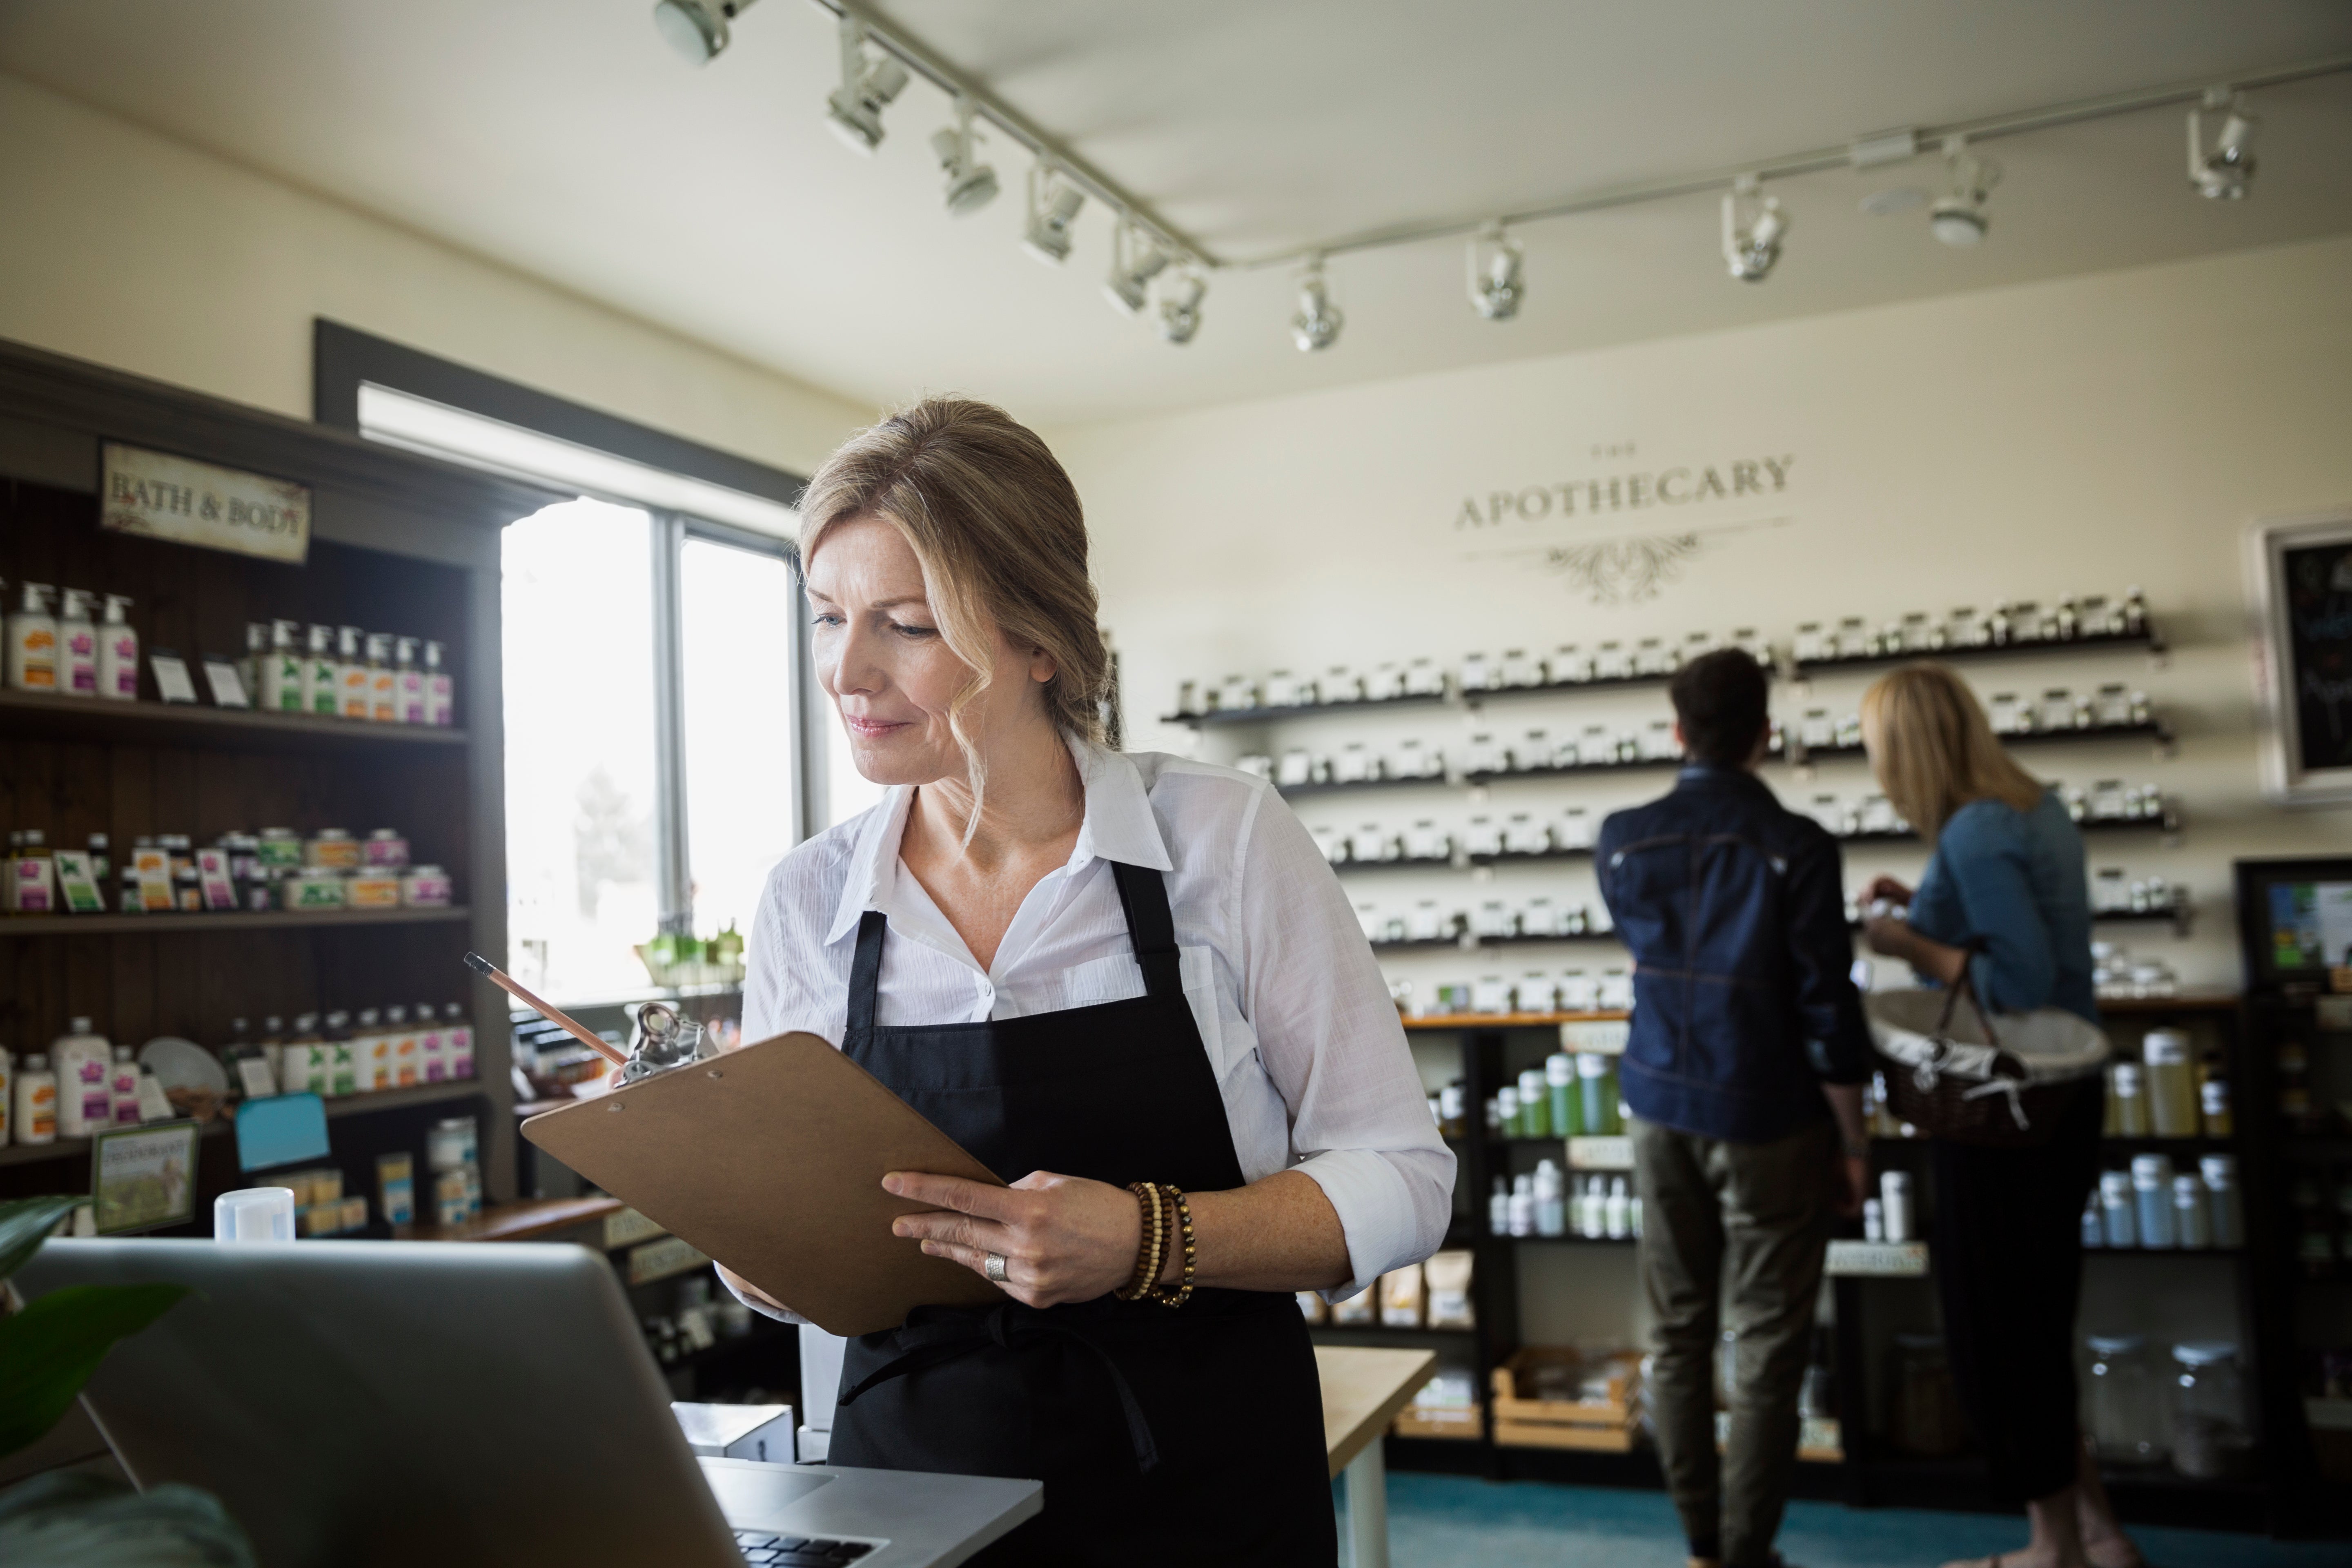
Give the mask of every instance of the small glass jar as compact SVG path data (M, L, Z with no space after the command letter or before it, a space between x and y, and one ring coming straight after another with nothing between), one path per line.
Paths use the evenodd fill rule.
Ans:
M2173 1466L2178 1472L2194 1479L2238 1479L2251 1473L2253 1455L2243 1381L2235 1343L2220 1341L2182 1342L2172 1348L2176 1371L2172 1398Z
M2143 1335L2089 1336L2089 1359L2085 1382L2086 1424L2105 1462L2126 1465L2161 1464L2169 1455L2168 1409L2157 1376L2149 1363Z

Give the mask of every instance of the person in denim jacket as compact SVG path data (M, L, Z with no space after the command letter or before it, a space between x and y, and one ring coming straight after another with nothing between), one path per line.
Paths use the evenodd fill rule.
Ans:
M1994 1147L1935 1141L1928 1149L1933 1253L1951 1368L1997 1488L2027 1509L2032 1536L2024 1550L1975 1562L1975 1568L2141 1568L2141 1555L2116 1522L2078 1427L2073 1338L2081 1274L2079 1218L2097 1174L2104 1086L2095 1079L2078 1088L2048 1143L2032 1147ZM2084 847L2063 802L2004 752L1973 692L1950 668L1926 662L1894 670L1865 691L1861 711L1865 747L1886 797L1934 847L1916 891L1892 878L1876 879L1864 897L1907 907L1906 917L1874 915L1864 925L1867 942L1940 986L1967 979L1986 1009L1996 1016L2056 1007L2097 1023Z
M1644 1220L1639 1257L1657 1349L1648 1385L1665 1476L1696 1564L1769 1565L1796 1458L1799 1399L1832 1213L1858 1213L1868 1174L1859 1089L1870 1068L1868 1037L1853 981L1839 846L1816 822L1785 810L1756 774L1770 736L1766 676L1747 652L1723 649L1685 664L1672 684L1677 740L1690 760L1665 797L1609 816L1595 847L1601 891L1634 960L1635 1005L1620 1071ZM1713 1360L1720 1327L1736 1335L1737 1372L1728 1440L1719 1461L1715 1440Z

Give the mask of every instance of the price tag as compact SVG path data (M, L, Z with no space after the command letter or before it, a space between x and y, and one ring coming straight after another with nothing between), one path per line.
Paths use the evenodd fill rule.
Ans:
M1575 1136L1566 1140L1570 1169L1586 1171L1630 1171L1633 1164L1631 1139L1627 1136Z
M670 1237L636 1247L626 1255L629 1283L634 1286L687 1272L709 1265L709 1258L681 1238Z
M1619 1056L1624 1052L1630 1031L1628 1020L1571 1022L1560 1024L1559 1030L1562 1049L1570 1053Z
M1928 1271L1928 1245L1923 1241L1892 1243L1840 1238L1830 1241L1825 1269L1832 1276L1865 1277L1924 1277Z

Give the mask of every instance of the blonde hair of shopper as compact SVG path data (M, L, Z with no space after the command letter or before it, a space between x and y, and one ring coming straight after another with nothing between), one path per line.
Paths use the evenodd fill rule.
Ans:
M2046 787L2021 767L2003 750L1973 691L1948 665L1926 661L1902 666L1874 683L1863 695L1860 716L1864 744L1878 783L1893 805L1931 844L1955 812L1974 800L1994 798L2023 814L2036 809Z
M1099 704L1108 683L1109 656L1097 621L1098 600L1088 573L1088 541L1078 495L1065 470L1040 437L996 406L968 399L933 396L899 410L843 444L811 480L801 500L803 559L813 559L828 530L856 518L877 517L897 528L919 560L942 639L973 674L949 709L950 728L964 754L976 808L983 793L984 761L963 717L991 685L993 628L1016 645L1043 649L1057 671L1042 688L1047 715L1062 731L1093 744L1104 738Z

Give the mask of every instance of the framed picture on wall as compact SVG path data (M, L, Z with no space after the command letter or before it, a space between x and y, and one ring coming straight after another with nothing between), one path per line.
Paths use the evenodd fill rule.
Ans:
M2263 721L2261 751L2265 793L2289 805L2352 804L2352 506L2329 511L2257 520L2247 531L2245 566L2255 620L2252 641Z

